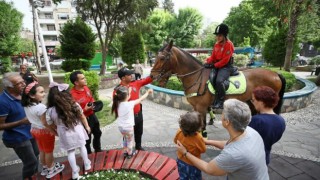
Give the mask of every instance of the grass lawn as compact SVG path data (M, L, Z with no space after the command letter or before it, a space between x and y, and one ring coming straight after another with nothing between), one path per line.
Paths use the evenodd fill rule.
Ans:
M115 121L115 115L113 114L111 114L111 106L109 106L111 102L111 101L106 100L102 100L104 104L103 108L100 112L96 112L96 116L98 117L100 124L101 127L103 127L110 124Z

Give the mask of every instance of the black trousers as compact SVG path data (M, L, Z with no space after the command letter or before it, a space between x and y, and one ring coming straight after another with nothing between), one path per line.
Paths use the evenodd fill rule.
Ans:
M134 135L136 146L136 148L139 147L137 148L141 147L142 136L143 132L143 119L142 108L142 104L141 106L140 104L141 108L140 112L134 115L135 124L134 129Z
M95 114L93 114L88 117L87 118L88 123L91 129L91 133L87 135L89 136L89 139L86 141L86 145L87 153L90 154L92 153L91 148L91 144L92 136L93 134L93 147L96 152L99 151L101 151L101 135L102 133L100 129L100 124L98 119Z
M135 79L137 80L141 79L141 74L137 73L135 73Z

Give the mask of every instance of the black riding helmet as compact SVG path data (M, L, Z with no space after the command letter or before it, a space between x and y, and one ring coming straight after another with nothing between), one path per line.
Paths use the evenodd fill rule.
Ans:
M229 29L227 25L225 24L221 24L217 26L214 33L212 34L218 35L219 34L223 34L221 35L227 36L227 35L229 31Z

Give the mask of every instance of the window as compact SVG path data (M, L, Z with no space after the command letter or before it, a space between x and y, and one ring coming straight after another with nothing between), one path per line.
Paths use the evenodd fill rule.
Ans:
M44 2L44 6L49 7L51 7L51 1L49 0L45 0Z
M69 19L69 15L67 14L58 14L58 19L68 20Z
M45 13L45 19L53 19L53 14L51 13Z
M54 25L47 25L48 32L49 31L55 31L56 30Z

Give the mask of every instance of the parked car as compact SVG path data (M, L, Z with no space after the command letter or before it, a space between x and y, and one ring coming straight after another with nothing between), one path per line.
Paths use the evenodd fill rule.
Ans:
M66 61L63 59L57 59L55 60L51 61L53 62L49 62L50 65L57 66L61 66L63 61Z

